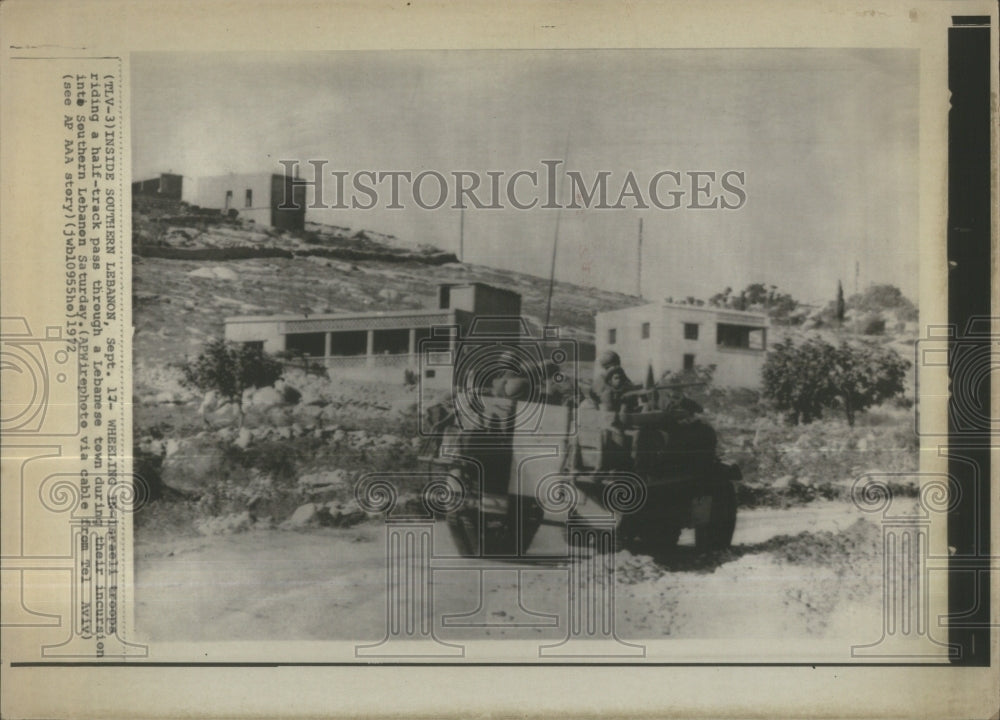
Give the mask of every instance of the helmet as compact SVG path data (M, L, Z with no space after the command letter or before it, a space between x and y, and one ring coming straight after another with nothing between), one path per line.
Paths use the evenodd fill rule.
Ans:
M598 359L600 366L605 369L620 365L620 357L615 351L607 350L602 353Z

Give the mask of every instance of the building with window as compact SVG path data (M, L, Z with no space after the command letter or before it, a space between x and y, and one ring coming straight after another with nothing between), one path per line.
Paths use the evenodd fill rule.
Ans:
M239 217L252 220L257 224L283 229L303 229L305 224L306 203L305 184L289 176L270 173L256 173L190 178L183 185L182 200L198 207L209 209L218 209L223 215L235 211Z
M763 314L696 305L662 302L596 314L595 320L596 353L614 349L622 359L622 365L634 382L642 382L646 375L647 367L652 366L655 378L659 378L665 371L679 371L697 366L716 365L715 380L720 386L741 387L759 387L767 346L768 317Z
M527 333L520 317L522 299L518 293L479 283L438 285L434 307L413 310L305 315L239 316L225 319L225 338L229 341L258 344L264 351L274 354L287 353L321 363L337 376L397 383L403 381L405 370L420 374L421 382L430 387L447 387L451 385L458 343L475 333L492 338L519 338Z

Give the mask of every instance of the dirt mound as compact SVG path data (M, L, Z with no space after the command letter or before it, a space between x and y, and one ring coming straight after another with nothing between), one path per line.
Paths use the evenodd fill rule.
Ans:
M840 533L827 531L816 533L806 531L793 536L783 535L777 536L755 547L756 551L770 552L785 562L815 566L840 567L849 559L854 562L861 558L875 558L881 550L882 536L877 526L863 519L859 519Z

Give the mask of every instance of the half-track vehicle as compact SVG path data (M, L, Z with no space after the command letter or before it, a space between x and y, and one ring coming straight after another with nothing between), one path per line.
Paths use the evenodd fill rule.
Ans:
M542 524L585 523L591 518L614 519L616 548L656 556L671 552L684 528L694 528L696 549L710 551L730 546L737 516L735 483L741 479L740 469L717 459L715 430L699 419L678 418L673 409L612 414L583 401L578 407L486 397L477 400L481 421L476 427L464 427L445 411L436 421L436 441L423 458L461 484L464 498L459 507L446 515L447 525L461 555L515 557L525 555ZM624 504L609 502L611 491L631 495Z

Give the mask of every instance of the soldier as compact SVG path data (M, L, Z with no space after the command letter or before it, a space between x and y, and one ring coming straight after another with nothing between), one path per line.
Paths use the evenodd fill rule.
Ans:
M637 389L621 367L619 355L614 351L609 350L602 353L597 361L603 370L594 381L591 391L592 398L600 409L618 413L621 409L632 410L637 403L635 398L626 398L625 393Z
M625 396L628 392L636 388L621 367L620 358L616 352L608 350L597 359L602 371L592 385L591 396L599 409L613 414L608 427L602 432L603 458L603 470L623 470L632 468L630 440L624 431L624 425L621 416L637 407L637 398Z

